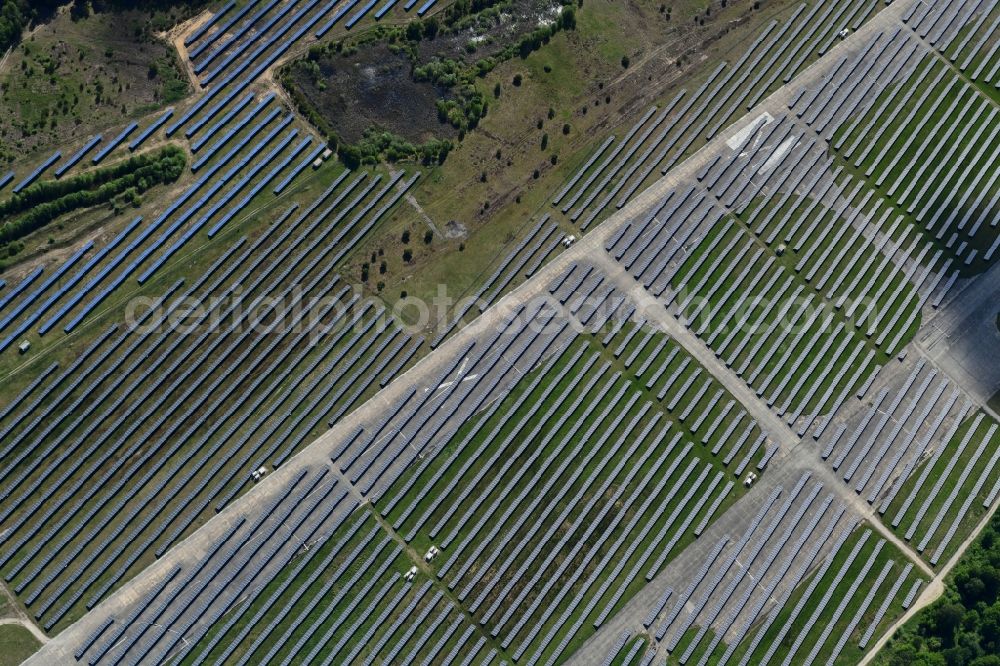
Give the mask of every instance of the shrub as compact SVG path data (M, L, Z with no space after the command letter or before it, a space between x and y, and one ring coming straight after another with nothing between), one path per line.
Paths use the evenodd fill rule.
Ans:
M560 18L559 23L562 29L567 30L573 30L576 26L575 10L571 5L563 8Z

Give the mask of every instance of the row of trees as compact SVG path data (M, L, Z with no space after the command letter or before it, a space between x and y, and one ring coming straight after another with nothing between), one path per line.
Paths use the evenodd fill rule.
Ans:
M0 219L19 213L39 204L52 201L70 194L85 190L91 190L111 182L136 173L148 167L153 167L152 171L157 171L173 161L180 160L182 165L185 159L183 151L179 146L169 145L158 151L131 156L127 159L108 166L83 172L73 177L60 180L45 180L34 183L0 204Z
M397 162L406 159L418 159L425 165L442 164L453 146L449 140L432 139L422 144L416 145L390 132L374 128L370 128L365 131L362 140L352 145L339 145L338 155L345 165L353 169L365 164L376 164L381 161Z
M967 550L952 572L944 595L930 606L922 610L893 637L877 660L883 666L1000 666L1000 514L995 514L976 542Z
M0 225L0 243L10 243L39 229L60 216L72 211L111 202L120 197L135 202L143 192L156 185L175 181L182 173L186 164L185 153L177 146L168 146L149 156L138 156L111 167L84 173L65 181L45 181L25 190L33 190L32 202L27 209L12 206L14 199L18 199L20 194L0 205L8 210L27 211L23 215ZM116 174L113 178L107 178L108 173Z

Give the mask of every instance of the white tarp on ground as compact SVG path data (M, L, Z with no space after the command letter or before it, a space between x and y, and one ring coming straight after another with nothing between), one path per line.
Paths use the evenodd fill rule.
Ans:
M773 117L768 113L764 112L752 121L748 123L726 142L731 150L735 150L747 141L752 134L759 128L773 121ZM763 118L763 124L761 121Z
M757 173L768 173L778 165L783 158L795 145L798 141L798 137L789 137L779 145L775 149Z

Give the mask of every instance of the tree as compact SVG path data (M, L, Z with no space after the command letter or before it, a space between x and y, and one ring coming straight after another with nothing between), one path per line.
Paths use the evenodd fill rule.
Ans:
M986 592L986 585L979 577L974 575L963 575L960 579L956 578L956 584L964 603L968 606L972 606L979 600L984 599Z
M994 603L981 613L979 631L985 647L987 647L994 653L1000 654L1000 603Z
M955 603L947 603L938 607L933 619L935 627L935 632L948 642L953 642L954 630L960 626L964 613L964 608L961 604Z
M630 66L630 61L629 57L626 55L622 57L621 62L621 66L626 69Z
M438 33L440 27L437 18L432 16L432 17L423 22L423 34L426 39L434 39Z
M0 10L0 52L6 52L6 50L20 41L20 37L28 22L27 7L21 0L3 0Z
M571 6L564 7L560 16L560 24L563 30L574 30L576 25L575 9Z
M970 666L1000 666L1000 655L994 653L981 656L970 663Z

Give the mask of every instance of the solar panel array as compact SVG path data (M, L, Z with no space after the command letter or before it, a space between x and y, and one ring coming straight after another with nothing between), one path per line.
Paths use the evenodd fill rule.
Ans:
M188 649L200 659L230 660L236 663L254 663L260 659L289 661L307 654L310 660L327 663L355 659L364 648L368 662L378 655L427 662L445 649L448 638L460 632L470 644L474 630L444 597L440 591L432 593L423 572L410 584L400 576L408 566L401 550L364 509L356 512L354 522L343 525L326 543L295 564L289 577L280 577L254 595L255 601L242 607L240 613L249 623L235 617L220 623L221 627ZM481 403L489 398L508 375L517 373L510 361L519 362L523 354L535 359L549 346L548 340L510 317L508 329L498 331L477 353L472 346L462 350L446 368L442 380L468 364L471 378L483 377L484 387L477 382L452 382L443 395L408 393L418 403L408 410L405 404L371 433L375 436L399 415L404 423L395 423L394 431L413 431L410 436L418 440L435 437L443 427L456 427L436 411L443 405L449 416L451 398L461 403L472 395ZM355 461L364 461L367 470L379 459L393 459L401 453L392 439L370 459L372 450L363 430L355 432L338 448L339 468L355 474ZM369 472L363 470L355 482L361 482ZM484 646L476 644L472 654Z
M60 177L67 171L80 162L84 156L98 144L102 141L102 135L96 135L87 141L82 147L55 170L54 174L57 178Z
M172 565L172 573L133 606L128 615L94 632L81 648L77 657L91 663L144 663L182 657L224 617L229 617L230 626L249 609L244 605L233 606L246 593L267 585L280 571L300 558L321 549L350 517L357 504L331 477L328 470L303 469L290 477L253 517L237 517L207 552Z
M412 386L378 419L339 433L327 466L307 467L292 455L409 366L422 345L340 281L333 268L370 233L420 175L340 174L305 211L293 206L251 242L230 232L258 196L280 195L320 154L269 95L258 102L248 87L302 39L357 25L378 3L269 0L225 5L184 41L207 93L175 119L168 109L127 145L133 151L161 130L193 139L195 182L150 223L137 216L103 248L83 247L57 267L39 268L0 296L5 348L31 328L76 330L131 277L147 282L203 232L227 247L191 286L177 280L145 321L169 317L186 296L226 323L219 330L108 329L62 371L51 364L4 409L0 570L47 631L67 625L145 567L151 555L171 561L128 611L89 626L75 656L90 663L307 661L323 663L511 659L554 665L598 630L616 633L605 661L634 662L648 643L668 647L680 663L786 663L860 653L914 598L926 578L878 535L859 526L822 484L806 475L766 483L755 512L733 530L729 508L749 491L739 481L750 468L764 474L780 450L739 402L678 343L635 318L636 307L597 266L570 263L547 288L555 305L515 305L495 330L463 335L425 387ZM691 177L609 236L604 249L719 357L800 437L811 434L824 461L935 566L1000 493L998 426L933 369L900 353L923 309L939 307L962 272L981 268L997 248L984 245L996 199L989 152L996 115L983 95L982 53L992 54L993 3L924 3L897 26L842 50L815 85L796 88L779 114L759 116ZM493 267L472 302L429 344L438 348L476 306L481 313L554 254L562 239L558 216L584 230L695 149L833 45L841 27L859 28L880 2L799 4L791 15L769 23L737 61L720 65L693 96L680 92L601 145L555 197L551 214L531 220ZM246 328L248 313L305 285L304 293L329 298L293 316L298 329ZM170 547L227 506L226 528L199 558ZM614 627L615 617L648 584L660 587L643 621L649 639ZM237 499L260 466L278 476L253 514ZM132 122L90 160L96 165L140 128ZM760 311L751 335L732 325L749 305ZM967 82L927 53L928 45L961 64ZM102 141L96 136L56 171L67 172ZM19 184L25 188L62 157L58 152ZM920 94L902 106L896 80ZM431 544L443 550L431 563L418 557ZM314 348L308 338L320 328L334 328ZM690 549L698 564L677 581ZM958 199L964 218L939 212ZM227 299L242 285L246 309ZM522 314L556 327L527 327ZM342 476L370 505L337 484Z
M668 338L654 332L657 342L647 346L629 323L608 323L632 310L592 267L572 266L549 286L552 294L585 324L593 318L606 324L591 334L604 353L599 356L578 343L552 355L540 370L523 380L525 389L491 404L469 430L400 478L402 486L375 504L390 525L409 542L434 543L444 551L436 574L468 608L483 628L516 660L556 660L567 646L592 632L694 537L693 529L717 515L720 504L732 502L734 483L723 484L724 468L700 461L693 441L712 420L701 414L716 409L718 401L692 391L682 405L699 432L691 434L684 421L670 422L666 402L655 408L656 385L646 388L651 370L687 358ZM617 358L638 345L646 356L633 358L625 373L612 371L602 356ZM611 312L598 315L591 303L612 303ZM559 535L571 515L575 516L567 533ZM580 412L594 415L586 421L572 417ZM606 532L593 530L611 520ZM663 368L657 380L670 374ZM616 332L606 338L607 326Z
M878 1L842 2L800 4L787 10L781 18L770 21L736 60L720 64L694 93L685 89L673 94L660 105L649 110L620 140L610 137L585 162L561 189L553 202L566 217L584 230L621 208L638 192L677 164L783 84L787 83L823 52L845 26L856 30L885 5Z
M661 623L651 622L657 641L672 651L679 663L772 663L813 662L820 654L832 664L845 649L860 655L865 632L885 627L888 608L895 606L894 616L901 613L904 594L900 584L883 585L899 554L868 530L859 529L856 523L821 485L805 476L799 477L793 487L775 490L747 526L741 526L743 537L736 541L723 540L702 555L700 572L690 576L690 584ZM874 607L884 609L872 627L862 625L861 619Z
M977 519L996 498L990 491L1000 480L995 451L998 425L964 396L962 391L922 359L915 359L878 378L879 390L864 401L851 401L844 410L842 427L820 439L825 459L850 487L876 509L882 520L934 564L944 561L945 554L954 550Z
M350 183L342 176L307 212L291 208L251 244L240 239L188 288L178 284L164 296L163 311L144 313L154 324L181 306L180 297L207 304L205 315L237 315L214 335L206 327L193 334L161 327L110 332L96 342L94 354L82 354L59 383L5 415L7 488L2 510L7 533L2 555L7 577L47 627L54 627L71 612L77 615L134 574L144 552L162 553L208 513L247 488L249 469L282 462L324 428L328 419L339 418L388 377L389 358L378 357L392 343L409 341L394 325L372 327L377 311L337 283L333 268L336 257L399 198L398 174L384 187L362 174ZM333 302L312 301L292 318L303 330L269 325L263 329L245 328L246 317L268 296L291 296L294 288L315 299L332 296ZM39 292L14 306L37 319L53 302L34 305ZM53 274L51 282L64 281L82 261L82 250ZM222 300L237 283L242 286L245 301ZM83 507L76 521L59 508L70 505ZM311 345L309 335L332 328ZM82 282L84 269L64 285ZM354 329L336 330L339 319Z
M972 264L978 258L989 262L996 251L995 230L997 205L1000 198L995 171L996 152L992 150L998 130L998 120L989 98L974 84L957 77L949 66L927 54L905 52L909 61L904 71L905 80L883 93L876 104L864 114L859 113L850 126L837 132L833 145L843 157L877 185L885 188L889 199L913 218L918 228L953 252L962 265ZM919 91L913 106L904 110L898 103L901 92L907 89ZM962 3L948 3L952 10ZM896 40L903 41L906 36L904 32Z
M58 150L43 161L31 172L13 188L13 193L17 194L35 182L40 176L44 172L62 157L62 152Z

